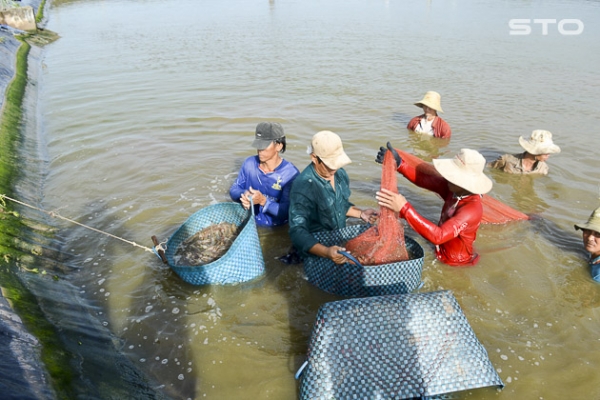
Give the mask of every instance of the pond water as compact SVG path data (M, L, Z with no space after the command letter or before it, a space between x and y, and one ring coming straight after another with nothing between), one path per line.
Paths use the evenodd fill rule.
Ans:
M379 147L387 142L427 159L452 156L462 148L478 149L490 159L504 152L519 153L518 137L537 129L549 129L563 152L550 158L550 174L545 177L518 177L487 170L495 185L490 195L521 211L538 216L537 220L481 228L476 243L482 261L474 268L454 269L435 260L431 246L407 227L407 233L426 249L422 292L451 289L506 386L501 392L489 387L459 394L459 398L538 399L600 398L600 352L593 351L599 339L600 286L591 280L580 238L572 223L583 222L600 202L598 159L600 85L598 80L600 3L589 1L418 1L315 0L54 1L46 27L62 37L44 49L38 78L39 104L39 156L43 162L41 207L142 246L151 247L152 234L164 241L194 212L213 203L229 201L228 190L243 160L254 153L251 144L256 123L265 120L280 122L286 131L288 149L284 156L301 170L310 162L305 149L313 134L326 128L339 134L352 161L348 168L354 204L373 207L382 169L373 161ZM185 283L153 254L128 243L58 219L58 241L68 262L67 278L83 302L92 305L94 316L117 340L127 358L172 398L209 398L288 399L297 397L296 371L303 361L317 309L325 302L341 299L307 283L300 265L288 266L275 259L290 246L286 228L259 230L267 273L255 281L233 286L193 286ZM421 111L413 105L430 89L442 94L443 117L454 130L450 143L442 143L407 132L406 123ZM442 201L400 178L399 188L423 215L437 222ZM556 19L557 24L530 23L530 35L510 35L510 19ZM559 21L577 20L585 27L579 35L568 34L580 25Z

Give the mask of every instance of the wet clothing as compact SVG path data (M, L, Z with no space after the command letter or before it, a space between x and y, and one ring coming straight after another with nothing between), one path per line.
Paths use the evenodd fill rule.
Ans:
M288 213L289 209L291 184L298 175L299 171L293 164L283 159L280 165L272 172L266 173L259 168L260 161L258 156L251 156L245 160L240 170L237 178L230 189L230 198L238 203L242 194L251 187L261 192L267 199L264 206L254 204L255 219L258 226L276 226L285 224L288 220Z
M329 231L346 227L347 212L353 205L349 200L351 193L349 185L349 177L344 169L338 169L334 174L335 192L329 181L319 176L311 162L294 181L290 196L291 200L289 212L289 232L292 243L302 257L306 257L309 250L318 242L311 233L323 231Z
M436 225L419 214L410 203L406 203L399 213L400 217L405 219L414 230L436 246L436 257L441 261L452 266L469 266L474 265L479 261L480 255L474 252L473 245L476 238L476 234L482 220L483 210L481 195L475 194L459 197L449 190L447 180L438 175L418 174L416 168L403 161L397 171L403 175L409 180L418 186L438 193L444 201L439 223Z
M451 138L451 128L443 119L438 116L436 116L431 124L431 128L433 131L433 136L437 138ZM417 132L428 133L430 132L424 132L420 129L421 119L425 118L425 114L412 118L407 125L407 129Z
M508 173L517 174L536 174L547 175L549 170L547 163L543 161L537 161L535 162L531 171L525 171L522 165L522 161L526 153L526 152L518 154L504 154L494 161L488 164L489 167L501 170Z
M600 282L600 256L599 256L592 259L590 259L589 263L591 270L591 275L594 280L598 282Z

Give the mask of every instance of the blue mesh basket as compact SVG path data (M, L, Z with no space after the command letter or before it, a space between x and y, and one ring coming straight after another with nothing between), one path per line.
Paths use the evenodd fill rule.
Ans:
M415 241L409 237L405 237L406 246L411 259L403 261L372 266L359 266L352 263L337 265L331 259L309 255L304 261L304 271L308 281L326 292L342 296L359 297L409 293L421 286L421 280L424 252L422 247ZM320 243L326 246L338 245L343 246L345 242L359 235L370 227L366 224L348 226L339 230L318 232L313 234Z
M405 399L438 396L454 392L492 386L503 387L504 385L490 361L487 352L475 335L457 301L450 291L432 292L350 299L326 303L318 311L310 340L307 361L296 374L296 379L301 377L300 399Z
M229 284L243 282L253 279L263 274L265 270L265 266L252 206L248 212L239 203L227 202L208 206L198 211L188 218L184 224L168 239L165 254L168 265L185 281L194 285L217 284ZM206 227L223 222L232 223L243 228L240 232L226 253L219 259L207 264L194 266L176 265L174 257L177 248L184 240Z

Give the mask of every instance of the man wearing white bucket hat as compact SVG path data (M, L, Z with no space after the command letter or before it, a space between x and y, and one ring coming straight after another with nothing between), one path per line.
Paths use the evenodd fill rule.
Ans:
M519 141L525 152L518 154L505 154L489 164L490 168L498 169L508 173L517 174L534 174L547 175L550 170L546 162L551 154L556 154L561 152L560 147L554 144L552 138L552 133L546 130L534 130L528 140L520 136Z
M337 264L345 263L349 260L337 251L346 249L338 246L324 246L314 237L313 232L329 231L344 228L348 217L359 218L367 222L374 223L378 217L377 211L373 209L362 210L352 204L349 200L351 193L349 183L349 178L343 167L352 162L345 152L340 137L332 131L321 131L314 135L308 150L312 162L301 172L294 182L290 195L291 202L289 212L289 234L293 244L303 259L308 253L321 257L327 257Z
M480 257L472 248L482 219L483 211L481 196L491 190L493 183L483 172L485 165L485 159L478 151L463 148L453 159L434 159L433 164L439 175L431 174L420 174L414 166L404 161L388 141L387 148L381 147L376 159L381 164L386 151L391 151L395 158L398 166L397 171L418 186L435 192L441 196L444 201L439 223L435 224L419 214L404 196L384 189L377 193L378 204L399 213L399 217L404 218L414 230L436 246L436 257L441 261L452 266L469 266L477 264Z
M441 107L441 98L440 94L434 91L428 91L421 100L415 103L416 106L422 108L424 113L411 119L407 125L407 129L420 133L426 134L438 138L442 138L449 139L451 136L451 131L450 127L442 118L438 116L438 112L444 113Z
M593 211L586 223L582 224L575 224L574 226L576 230L582 230L583 243L585 248L590 254L589 265L590 265L592 278L596 281L600 282L600 207Z

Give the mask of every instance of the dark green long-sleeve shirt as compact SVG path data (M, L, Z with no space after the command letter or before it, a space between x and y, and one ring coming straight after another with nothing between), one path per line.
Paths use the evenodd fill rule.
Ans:
M290 197L289 220L289 233L293 244L303 257L308 254L308 250L318 243L312 233L316 232L333 230L345 227L347 218L346 214L353 205L349 200L351 194L348 175L344 169L337 170L335 174L335 192L328 181L319 176L311 162L293 182Z

